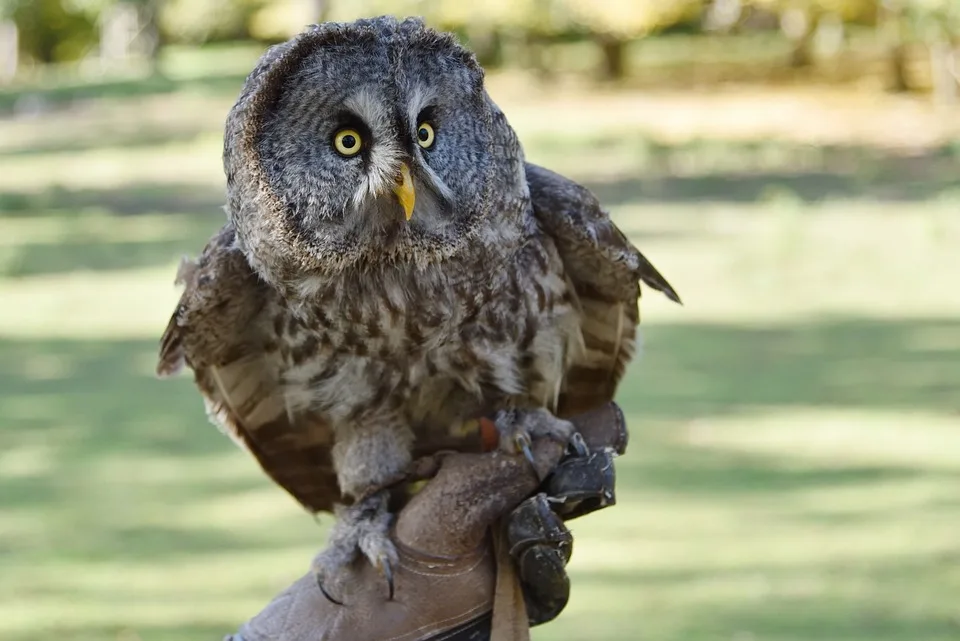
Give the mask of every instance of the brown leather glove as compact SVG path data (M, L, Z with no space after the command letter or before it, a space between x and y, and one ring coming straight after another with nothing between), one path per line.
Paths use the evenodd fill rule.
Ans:
M383 579L369 563L359 562L350 568L351 574L338 582L344 605L333 604L322 595L311 573L301 578L224 641L482 641L514 638L493 610L505 599L521 599L531 626L556 618L567 602L570 584L565 569L572 550L572 537L561 519L571 519L615 503L612 456L625 452L627 433L621 410L613 403L572 420L592 453L587 457L566 456L562 446L545 438L533 444L535 471L523 457L506 455L501 452L449 454L438 460L439 471L399 514L393 532L400 560L394 572L395 598L389 601ZM511 597L503 575L515 572L523 594ZM510 571L504 573L504 558Z

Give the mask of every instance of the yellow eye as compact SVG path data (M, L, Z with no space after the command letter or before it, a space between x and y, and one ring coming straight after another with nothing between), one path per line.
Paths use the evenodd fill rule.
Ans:
M434 129L428 122L422 122L417 131L418 144L423 148L428 149L433 145L435 137Z
M360 151L362 144L362 139L359 133L352 129L343 129L336 133L334 140L335 149L344 156L352 156L356 154Z

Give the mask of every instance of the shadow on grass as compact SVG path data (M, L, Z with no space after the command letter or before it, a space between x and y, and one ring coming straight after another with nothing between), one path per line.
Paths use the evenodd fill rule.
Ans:
M0 147L0 159L7 158L14 159L37 155L81 152L97 149L120 147L127 149L139 149L192 141L208 131L203 127L186 128L175 131L160 131L141 128L134 131L125 131L115 127L94 132L84 132L84 137L48 139L17 147Z
M138 78L85 82L81 84L65 84L44 88L36 87L0 90L0 114L10 114L24 100L41 100L44 104L60 107L69 107L70 102L97 99L118 99L149 95L170 94L183 91L201 92L216 95L233 95L238 94L247 73L226 74L214 72L183 79L176 79L158 74L145 78Z
M160 335L156 340L81 341L65 340L31 341L0 340L0 415L4 425L16 424L16 429L3 431L1 439L33 438L46 432L55 443L58 434L69 435L70 441L62 441L80 459L127 451L147 451L160 456L202 456L222 451L222 438L213 430L197 430L205 421L201 400L187 375L171 381L159 380L152 374Z
M955 618L945 615L929 615L906 608L889 607L868 598L802 597L784 595L761 600L761 604L740 604L723 608L711 608L709 616L695 618L688 623L689 638L711 638L712 634L748 632L753 639L776 639L784 641L808 641L812 639L833 639L847 641L949 641L960 636L960 627ZM911 581L902 581L901 588L910 591Z
M890 202L922 202L960 193L956 177L960 156L954 148L938 149L908 157L889 155L863 148L833 148L819 150L818 161L798 167L792 158L801 151L788 145L781 160L741 171L730 169L731 158L759 153L749 144L725 142L721 144L726 151L718 156L717 164L705 166L689 176L672 166L676 154L701 155L708 151L658 148L637 172L636 177L585 180L585 184L593 190L606 207L628 204L746 203L767 202L776 205L778 200L815 202L839 199ZM159 212L212 211L221 209L225 198L223 185L199 186L195 183L171 184L136 182L116 188L77 189L52 186L40 192L8 190L0 192L0 212L6 216L32 216L37 210L74 211L86 208L100 208L123 215ZM574 153L584 141L579 141L556 153ZM149 137L135 144L149 145ZM25 149L6 153L28 153ZM550 166L549 155L543 163Z
M781 141L756 142L700 141L676 148L640 143L648 150L641 174L635 178L587 181L588 185L603 203L611 206L629 203L685 203L699 201L721 203L754 203L789 198L809 203L836 199L894 202L920 202L960 193L956 177L960 162L960 148L955 144L927 150L911 155L895 154L867 147L841 146L816 147ZM694 166L684 170L683 165Z
M12 533L0 536L0 545L25 557L55 550L59 558L87 561L149 559L157 561L213 552L277 548L302 540L306 531L321 536L309 516L296 517L301 527L268 533L250 527L234 530L228 522L162 526L164 513L175 514L184 508L237 500L250 493L275 492L276 501L290 503L290 514L301 515L293 500L269 482L250 457L207 421L201 399L188 376L165 382L152 375L158 343L147 340L105 341L0 341L0 451L40 457L40 467L2 475L4 491L0 497L0 513L44 524L43 542ZM150 524L142 522L150 514Z
M211 212L220 213L225 202L225 189L221 186L199 186L195 184L176 184L132 183L121 188L103 189L71 189L58 186L49 188L39 193L10 191L0 192L0 211L4 217L34 217L38 211L53 211L67 216L84 209L102 209L118 215L130 215L154 213L178 213L186 211Z
M32 276L81 271L99 271L149 267L170 264L185 255L196 256L202 249L204 240L226 221L224 215L207 214L186 218L178 222L176 229L166 231L164 237L137 241L118 241L109 239L85 238L72 238L67 242L27 242L8 248L6 258L0 253L0 277L12 279ZM169 277L174 279L174 270Z
M644 331L646 347L642 361L629 371L618 398L626 411L648 416L683 419L765 407L801 407L817 405L882 410L920 410L960 412L960 397L956 393L956 381L960 380L960 321L934 319L888 320L852 317L839 317L792 325L749 327L730 324L650 325Z
M617 399L627 413L667 420L682 420L767 408L800 408L819 405L852 409L960 412L960 398L956 394L956 381L960 380L960 320L838 318L769 327L726 324L649 325L645 331L646 348L643 359L630 368ZM68 423L85 426L84 454L137 446L165 454L206 454L220 447L216 439L198 438L187 424L204 423L197 411L200 401L187 375L172 381L158 381L152 373L158 343L150 340L82 341L54 340L0 342L0 418L12 400L26 409L35 401L38 417L20 416L21 428L4 434L31 433ZM150 428L118 430L115 426L160 422L183 426L156 432Z
M3 532L0 547L14 551L19 564L50 557L87 562L129 561L154 563L228 552L242 558L243 550L272 550L321 542L321 532L293 506L292 500L263 477L253 461L208 423L189 376L161 382L150 373L157 349L154 340L1 340L0 349L0 451L27 461L38 450L45 453L47 465L11 474L1 466L0 518L31 519L42 524L42 536ZM677 421L750 409L824 405L881 410L919 408L943 411L960 410L953 383L960 378L960 339L930 350L928 336L960 338L960 320L873 320L850 317L774 328L705 324L649 327L646 358L628 377L619 397L627 413L661 421ZM775 501L803 491L871 485L951 474L918 466L796 467L773 456L685 447L669 440L635 452L618 470L618 487L625 492L644 490L669 495L728 499L762 496ZM814 638L947 640L956 630L954 620L878 609L877 600L849 601L806 595L787 597L774 589L754 608L738 593L699 612L696 606L685 611L677 639L729 638L734 631L750 631L757 638L798 641ZM631 586L640 596L654 584L669 585L723 578L714 572L637 575L635 566L621 573L585 572L575 577L580 594L622 583L626 600ZM229 516L237 500L251 493L292 503L289 514L233 525ZM178 522L183 510L204 511L208 505L222 505L226 517ZM789 591L795 577L762 567L755 570L771 585ZM93 638L110 630L77 626L66 631L71 639ZM192 626L188 623L182 630L222 635L236 624ZM880 582L896 580L896 571L881 566L863 571ZM142 639L181 638L162 628L137 630ZM932 575L938 569L925 561L904 576ZM623 614L603 638L638 638L633 634L618 636L613 627L627 622ZM836 523L828 527L861 526L873 516L867 511L856 524ZM825 565L823 573L842 571Z
M849 409L959 411L956 381L960 379L960 321L841 319L772 328L711 325L651 326L645 360L631 369L618 397L626 413L658 421L680 421L752 410L824 405ZM68 467L78 473L102 460L133 455L185 462L233 453L233 445L207 423L199 396L187 375L171 381L159 381L151 374L158 344L149 340L103 341L4 341L0 341L0 442L5 452L40 441L54 450L52 476L29 476L5 480L6 490L0 508L65 503L77 488L65 481ZM624 483L646 487L656 484L675 492L717 494L751 491L775 493L820 486L904 479L921 472L906 468L788 469L772 458L738 453L670 449L666 446L648 456L638 452L645 465L625 468ZM202 492L225 493L247 490L257 486L250 478L198 485L172 480L149 491L156 500L166 494L172 501ZM954 337L953 348L924 349L924 336Z
M946 473L902 465L892 466L877 465L850 467L829 466L819 462L808 466L789 464L776 456L712 448L700 448L645 441L645 450L630 451L630 460L617 468L618 484L630 488L642 488L680 495L711 497L722 502L725 498L780 495L819 489L838 489L880 483L909 481L920 478L945 477L960 480L960 474Z
M796 326L756 327L705 324L650 326L646 331L648 345L643 360L630 369L617 399L627 413L659 420L681 421L757 409L826 406L854 409L960 412L956 383L960 378L960 322L934 319L888 320L852 318L803 323ZM0 437L7 447L44 433L71 433L70 450L80 458L138 449L166 456L202 456L224 451L222 437L207 427L200 400L187 374L171 381L158 381L152 374L158 343L150 340L86 341L58 340L26 341L1 340L0 345L0 419L8 428ZM842 482L848 475L884 474L867 469L854 472L837 470L831 482ZM717 486L706 460L694 463L707 477L703 485ZM784 483L805 484L807 479L787 471ZM947 342L935 347L927 337L936 337Z
M593 629L598 639L632 641L643 639L673 641L734 639L741 640L813 641L819 639L835 641L953 641L960 633L960 623L950 614L912 605L909 597L898 603L894 595L914 592L916 579L937 584L937 558L927 558L921 567L904 568L897 561L881 562L868 567L848 568L821 565L784 571L766 567L746 568L730 572L707 571L664 576L611 572L578 572L573 577L573 604L579 594L588 596L593 586L617 587L625 600L633 593L639 601L632 616L621 615L584 629ZM652 607L642 601L644 595L664 590L671 594L696 593L705 584L722 585L729 581L729 593L716 595L704 603L685 603L672 619L671 629L652 634L645 629L644 613ZM865 587L846 589L835 587L837 583L885 586L875 590ZM563 619L570 626L584 625L572 613ZM950 589L946 581L938 587Z

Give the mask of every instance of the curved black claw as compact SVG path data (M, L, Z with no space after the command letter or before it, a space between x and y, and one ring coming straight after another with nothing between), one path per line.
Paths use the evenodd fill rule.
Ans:
M518 448L524 455L531 465L536 466L536 462L532 453L531 446L532 441L528 435L522 432L513 437Z
M582 436L579 432L574 432L569 441L569 443L577 457L587 457L590 453L588 446Z
M569 458L561 462L545 482L543 490L549 497L554 509L565 522L592 512L616 504L615 486L616 482L615 468L613 463L614 451L610 449L602 449L594 452L586 457L577 457Z
M324 587L322 578L319 576L317 576L317 584L319 589L325 598L332 603L339 606L343 606L345 604L343 602L339 601L331 596Z
M392 567L388 560L383 560L382 565L382 571L388 583L388 601L394 601L395 590L394 579Z

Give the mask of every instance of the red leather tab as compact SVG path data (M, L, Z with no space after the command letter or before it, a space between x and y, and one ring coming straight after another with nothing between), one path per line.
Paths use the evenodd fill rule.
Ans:
M482 448L485 453L497 449L499 442L499 433L494 423L489 419L485 417L481 417L478 422Z

